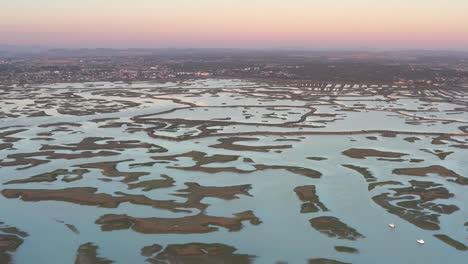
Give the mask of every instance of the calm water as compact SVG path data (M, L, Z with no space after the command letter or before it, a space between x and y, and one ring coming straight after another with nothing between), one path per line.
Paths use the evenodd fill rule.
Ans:
M13 263L74 263L79 246L91 242L96 246L98 256L119 263L144 263L148 257L140 254L143 247L158 243L163 248L175 244L218 243L234 247L236 252L212 259L234 264L232 254L251 255L251 263L307 263L308 259L324 258L346 263L466 263L468 239L467 187L468 181L467 135L468 118L466 93L456 92L451 99L440 96L420 98L406 91L396 90L388 95L381 95L379 89L367 88L366 93L351 87L340 92L317 91L236 80L204 80L181 83L101 83L32 85L28 87L0 87L0 180L2 184L0 234L10 233L5 227L14 227L28 234L16 251L7 252ZM104 232L96 220L107 214L126 215L135 218L178 218L200 214L235 219L234 214L251 210L261 223L243 221L239 231L220 226L212 232L200 233L196 227L187 232L174 232L177 228L153 232L129 227ZM177 212L140 203L122 202L113 208L106 208L97 197L86 205L65 195L50 195L49 190L96 187L95 194L108 194L115 198L141 194L152 200L172 200L181 205L197 195L205 208L190 204L187 212ZM363 236L354 240L324 232L312 226L309 220L330 215ZM316 190L315 197L329 210L301 211L301 206L309 201L301 201L294 188L314 185ZM171 185L146 191L141 187L130 189L130 185L163 178L167 175L174 180ZM180 191L190 182L217 188L218 194ZM236 192L236 199L223 198L228 186L250 185L249 193ZM11 182L49 173L60 169L69 171L47 180L37 179L27 182ZM83 176L72 181L63 181L73 169L87 169ZM462 245L457 248L436 238L434 234L443 234ZM382 194L388 194L391 210L373 199ZM141 172L146 174L126 181L121 172ZM358 253L339 253L334 246L345 246L357 249ZM311 177L300 173L301 168L320 172L321 177ZM369 172L368 177L343 165L357 166ZM109 173L99 166L108 161L115 162ZM424 215L438 228L423 228ZM397 173L398 169L430 168L423 172L411 170ZM100 137L90 144L77 144L92 137ZM182 154L197 151L206 159ZM414 188L416 182L424 182L426 187ZM446 195L433 195L434 187ZM424 247L416 243L416 239L425 239ZM22 193L16 197L8 196L13 191ZM343 154L352 149L357 156ZM153 258L162 259L162 255L162 250ZM330 233L340 232L332 225ZM396 229L389 228L388 223L395 223ZM82 166L96 162L97 167ZM34 194L27 195L25 191L35 190ZM370 191L372 183L379 183Z

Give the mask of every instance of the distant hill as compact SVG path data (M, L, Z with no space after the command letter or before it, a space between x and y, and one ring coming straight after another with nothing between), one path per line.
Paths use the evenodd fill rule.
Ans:
M400 63L405 62L434 63L432 62L458 63L462 60L468 60L468 51L444 50L373 50L365 48L357 49L345 49L317 50L301 48L265 49L240 49L218 48L128 48L114 49L116 48L50 48L42 46L28 46L6 45L0 44L0 57L7 57L11 56L27 58L35 57L44 58L98 57L129 56L155 56L163 58L203 60L216 58L225 60L227 58L243 60L248 59L258 59L263 60L267 58L275 58L281 62L288 61L299 61L303 60L308 61L312 59L316 61L336 61L369 62L388 62L392 63L396 62Z
M30 54L43 52L47 50L48 50L48 48L43 46L30 46L16 45L0 44L0 56L10 56L22 54Z

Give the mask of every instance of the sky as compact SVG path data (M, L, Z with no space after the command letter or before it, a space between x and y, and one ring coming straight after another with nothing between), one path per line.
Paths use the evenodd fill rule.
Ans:
M468 50L468 0L0 0L0 44L21 45L34 45L75 48L84 47L135 48L306 48L312 49L357 48L398 49L402 48L429 49L447 49Z

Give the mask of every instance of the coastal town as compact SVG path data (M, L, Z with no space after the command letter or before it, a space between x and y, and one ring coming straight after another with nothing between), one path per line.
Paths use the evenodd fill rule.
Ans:
M157 50L148 50L144 52L128 51L124 53L112 50L103 55L96 55L93 51L83 52L70 50L66 52L52 51L30 54L0 54L0 83L4 85L11 84L59 83L76 82L111 81L133 82L138 81L171 81L210 78L238 78L289 83L326 83L332 85L357 84L379 84L402 87L462 87L468 85L468 53L445 54L433 53L418 53L402 61L401 57L405 57L405 52L382 53L364 52L339 52L333 53L325 52L273 51L253 54L247 50L219 50L209 51L203 50L162 52Z

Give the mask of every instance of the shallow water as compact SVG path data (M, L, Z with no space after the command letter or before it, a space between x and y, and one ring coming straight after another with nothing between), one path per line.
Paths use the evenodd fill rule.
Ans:
M242 80L219 80L214 79L169 83L108 83L46 84L0 88L0 172L2 214L0 218L0 235L8 233L7 227L15 227L28 234L18 237L25 241L14 250L0 253L10 255L15 263L73 263L83 244L90 243L96 246L98 256L119 263L144 263L147 258L162 261L168 256L168 246L218 243L233 247L235 251L228 254L211 252L206 244L193 255L194 260L231 263L240 256L249 263L307 263L308 259L323 258L349 263L465 263L467 257L468 233L466 205L468 201L468 175L467 92L459 91L430 92L436 96L420 98L404 89L382 94L380 87L347 87L336 96L306 88L270 85ZM347 227L342 229L334 225L328 230L316 229L309 220L333 216ZM129 217L131 223L115 222L110 227L97 220L109 214ZM164 249L149 256L142 256L141 248L157 243ZM443 234L458 242L458 247L440 241L434 234ZM234 215L249 210L259 221L242 219ZM186 255L172 253L170 263L185 263ZM336 245L358 249L356 254L337 252ZM160 224L147 226L138 221L156 217ZM66 196L73 191L94 188L92 193ZM172 226L170 222L183 217L190 219ZM306 186L302 199L296 187ZM80 178L72 172L78 169L85 170ZM425 239L425 246L418 245L415 239ZM197 182L202 191L188 187ZM363 236L350 237L351 229ZM326 209L313 209L320 202ZM389 229L388 223L395 223L396 229ZM167 207L159 205L163 201L170 203ZM54 190L70 189L58 194Z

